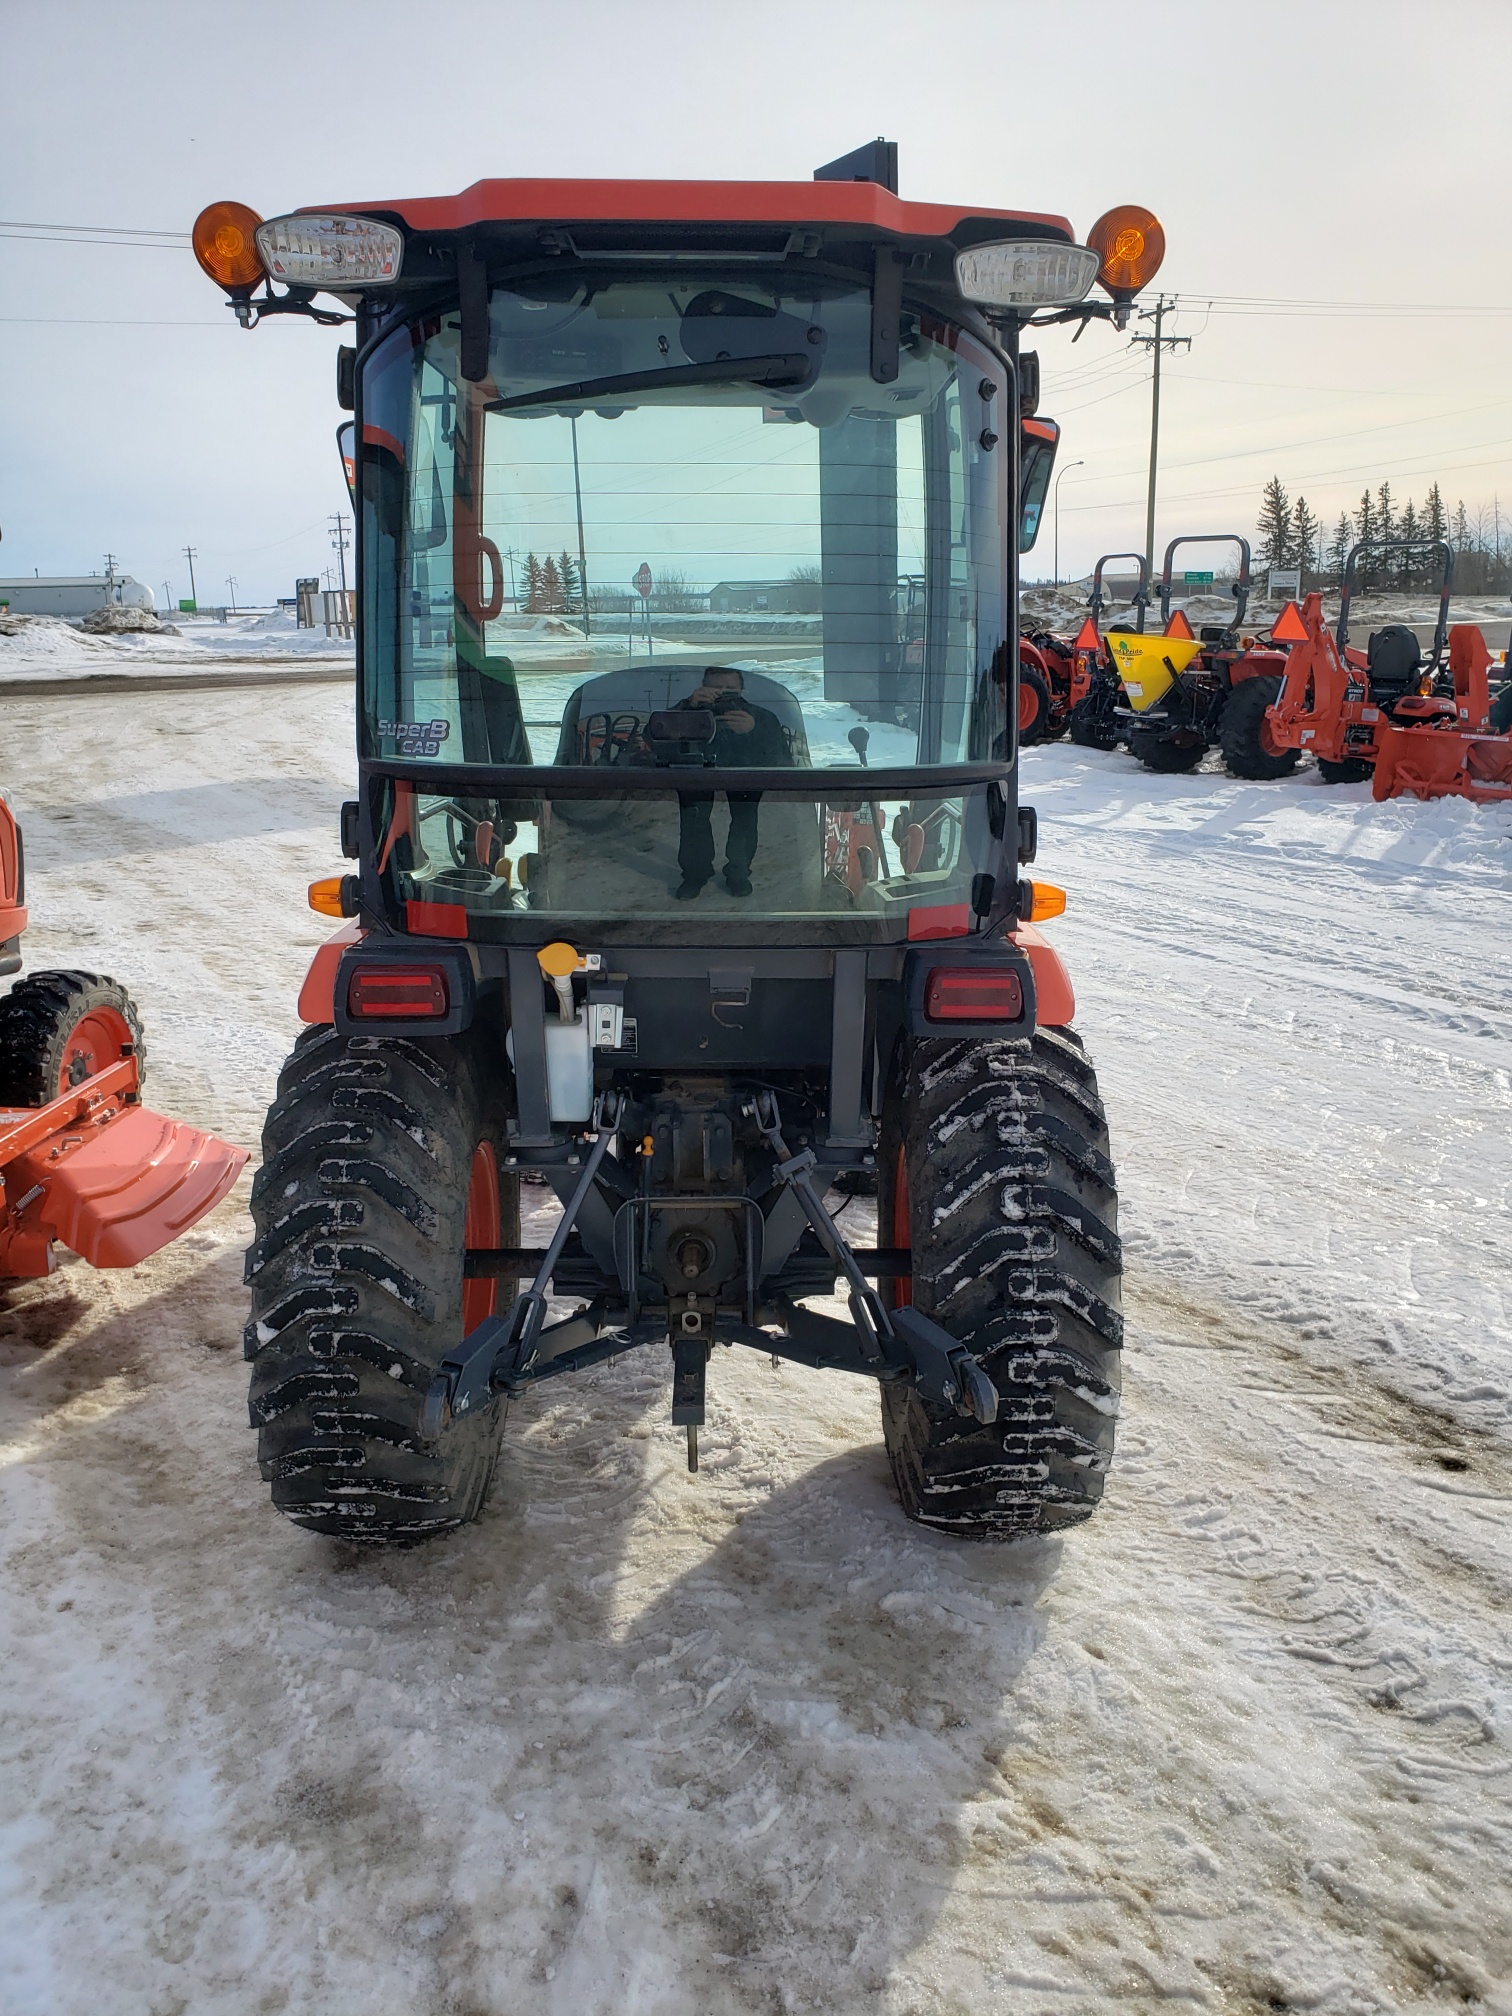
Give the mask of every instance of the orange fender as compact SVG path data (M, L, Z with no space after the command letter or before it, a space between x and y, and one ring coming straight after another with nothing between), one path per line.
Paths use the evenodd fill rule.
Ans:
M365 935L357 919L348 921L316 951L301 989L298 1001L298 1013L302 1022L308 1025L334 1024L334 987L342 953Z
M1069 1024L1075 1017L1075 997L1069 973L1060 955L1035 927L1026 923L1018 923L1012 934L1013 942L1024 951L1030 963L1035 985L1037 1026L1057 1027Z

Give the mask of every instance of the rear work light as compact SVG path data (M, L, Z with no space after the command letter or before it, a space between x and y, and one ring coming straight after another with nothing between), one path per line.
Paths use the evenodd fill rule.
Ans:
M400 276L404 247L403 235L392 226L365 217L311 214L282 216L261 224L255 233L258 253L270 277L291 286L336 290L393 284Z
M1012 970L982 971L959 968L936 968L929 974L924 1003L925 1019L932 1022L967 1021L1016 1021L1022 1018L1024 1002L1020 975Z
M415 966L382 967L361 965L353 974L348 989L348 1013L352 1020L394 1018L419 1019L446 1017L450 1003L446 974L439 968Z
M955 264L957 285L964 298L991 306L1027 309L1071 305L1083 299L1098 276L1101 255L1085 247L1042 241L1026 241L982 245L957 253Z

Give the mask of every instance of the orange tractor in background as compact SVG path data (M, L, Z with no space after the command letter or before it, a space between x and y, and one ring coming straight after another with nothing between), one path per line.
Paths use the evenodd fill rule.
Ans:
M1266 717L1266 732L1281 747L1312 752L1325 783L1372 780L1376 800L1408 793L1423 798L1455 794L1488 801L1512 799L1512 742L1506 692L1493 704L1490 692L1491 657L1479 627L1448 624L1454 551L1443 541L1361 542L1347 556L1338 622L1330 635L1317 592L1287 607L1273 628L1272 640L1290 645L1282 689ZM1349 613L1362 555L1403 555L1436 552L1442 563L1435 637L1426 664L1416 634L1405 624L1389 624L1370 636L1365 652L1349 645Z
M111 979L71 969L33 974L16 983L0 1003L0 1281L50 1274L60 1244L100 1269L133 1266L190 1228L227 1195L248 1153L194 1127L154 1114L140 1103L144 1061L140 1019L131 998ZM20 937L27 923L21 831L7 803L0 796L0 975L15 974L21 968Z

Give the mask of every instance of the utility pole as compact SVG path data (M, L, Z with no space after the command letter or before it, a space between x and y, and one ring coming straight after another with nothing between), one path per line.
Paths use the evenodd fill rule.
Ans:
M1055 481L1054 508L1054 584L1057 588L1060 584L1059 561L1058 519L1058 502L1060 482L1070 469L1085 465L1084 458L1067 465L1058 472Z
M188 563L191 580L191 602L197 610L197 593L194 574L194 561L197 556L197 549L193 549L192 546L186 546L183 551Z
M231 607L233 615L237 613L235 594L237 583L235 576L227 576L226 582L231 595Z
M1153 355L1151 439L1147 500L1146 559L1150 577L1154 577L1155 537L1161 361L1162 349L1190 348L1192 338L1163 335L1163 322L1168 306L1174 310L1176 303L1174 299L1168 304L1164 294L1158 296L1154 309L1141 309L1141 319L1154 319L1154 335L1132 335L1132 344L1149 346Z
M344 595L347 590L347 583L345 565L345 556L348 549L349 539L348 523L346 514L336 513L329 521L332 548L338 553L340 568L340 586Z

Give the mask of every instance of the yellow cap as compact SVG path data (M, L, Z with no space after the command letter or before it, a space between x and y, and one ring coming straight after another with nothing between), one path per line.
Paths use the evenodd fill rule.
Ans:
M544 974L553 979L565 977L576 971L581 963L579 955L571 945L563 941L557 941L540 949L537 954L538 963Z

